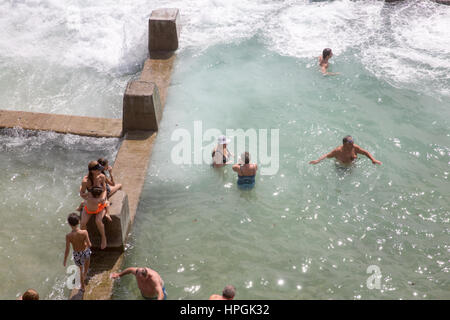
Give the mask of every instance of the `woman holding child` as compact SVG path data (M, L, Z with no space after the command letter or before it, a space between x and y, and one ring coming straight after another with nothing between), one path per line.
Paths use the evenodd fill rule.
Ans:
M85 200L81 207L81 229L86 231L86 226L92 215L95 215L96 223L98 229L101 235L101 249L106 248L107 243L104 225L102 220L105 215L110 222L111 219L108 213L107 191L106 184L107 181L105 176L102 172L105 168L97 162L99 161L91 161L88 166L89 174L83 178L80 188L80 196Z

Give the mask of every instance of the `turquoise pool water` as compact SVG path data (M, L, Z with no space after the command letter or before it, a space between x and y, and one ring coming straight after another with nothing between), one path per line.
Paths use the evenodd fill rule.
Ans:
M428 95L411 89L399 89L377 78L362 65L356 49L334 58L333 71L342 72L338 77L324 77L318 72L314 59L301 59L279 55L268 49L257 36L238 44L214 46L202 53L184 52L178 58L168 100L133 232L124 267L147 265L159 271L165 280L170 299L205 299L230 283L236 286L238 299L437 299L449 297L448 274L448 233L449 97ZM236 189L236 175L230 167L215 170L208 165L176 165L171 162L171 150L178 143L171 140L172 132L183 127L193 134L194 121L202 120L203 129L279 129L279 171L273 175L258 175L255 189L247 192ZM362 155L351 169L338 168L331 159L313 167L307 163L338 146L346 134L352 134L356 143L367 149L384 164L375 166ZM139 293L133 279L122 279L114 294L116 299L138 299ZM372 265L378 266L382 276L380 289L369 289L367 268ZM244 150L231 149L238 155Z
M449 215L450 95L449 8L429 1L406 1L392 6L381 1L183 1L91 2L75 1L60 5L52 1L0 3L0 9L10 14L0 16L0 25L5 32L0 36L0 64L4 72L0 75L0 108L5 109L111 117L120 117L123 91L128 80L138 76L146 55L146 21L151 10L158 7L180 7L183 28L167 102L123 266L149 266L161 273L170 299L205 299L232 283L237 289L236 299L449 299ZM103 156L114 159L119 141L86 139L8 130L1 132L2 210L3 226L0 230L1 299L12 299L31 286L47 299L65 299L67 272L62 265L66 215L79 203L78 187L88 161ZM175 165L172 152L179 142L171 139L182 128L191 135L190 160L199 152L210 153L209 140L202 144L203 150L194 148L194 128L199 122L205 130L250 129L279 130L277 171L271 175L258 174L255 189L243 192L236 188L236 175L229 166L215 171L208 163ZM339 168L329 159L313 167L307 163L338 146L347 133L384 164L376 167L362 155L350 169ZM113 299L141 299L134 279L122 278L115 287ZM329 68L339 76L323 77L317 69L317 57L324 47L331 47L335 53ZM381 273L380 286L372 289L367 286L371 265ZM233 154L241 153L233 136Z

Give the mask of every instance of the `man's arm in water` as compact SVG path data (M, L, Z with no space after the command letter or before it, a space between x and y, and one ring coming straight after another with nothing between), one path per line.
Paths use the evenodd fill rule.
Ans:
M158 296L157 300L164 300L164 294L163 289L161 285L162 284L157 283L155 288L158 294Z
M134 274L136 274L137 268L129 267L131 268L128 268L119 273L113 273L111 274L111 278L115 279L131 273Z
M326 154L320 157L319 159L315 160L309 162L309 164L316 164L322 161L323 159L328 158L334 158L335 156L336 149L335 149L329 153Z
M372 162L374 164L376 164L381 165L382 163L374 158L367 150L363 149L357 145L354 145L356 153L358 153L364 155L369 158Z

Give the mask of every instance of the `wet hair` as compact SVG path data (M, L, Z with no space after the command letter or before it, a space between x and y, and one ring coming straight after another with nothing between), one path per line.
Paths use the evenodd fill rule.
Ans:
M100 196L103 192L103 189L100 187L93 187L91 192L94 197L96 198Z
M71 213L71 215L70 213L67 220L69 224L70 225L74 227L78 225L80 221L80 219L79 215L75 213Z
M138 268L136 272L137 274L140 270L141 272L145 278L146 276L147 278L148 273L146 268Z
M235 295L235 287L231 285L227 285L223 290L222 294L223 296L224 297L228 299L233 299Z
M249 164L250 160L250 156L249 152L245 152L244 154L245 164Z
M325 48L323 51L323 55L322 53L323 59L324 59L332 53L332 50L329 48Z
M344 137L343 140L343 144L349 143L353 143L353 139L352 136L348 135Z
M104 166L104 167L108 165L108 163L109 163L107 159L103 158L99 158L97 161L100 165Z
M39 300L39 294L33 289L28 289L22 296L22 300Z
M107 159L105 158L99 158L97 161L99 164L105 168L107 167L109 163ZM102 171L103 174L105 174L105 171Z
M97 166L98 165L98 161L91 161L90 163L89 161L88 168L89 171L88 178L90 181L92 186L94 185L93 176L92 172L93 168Z

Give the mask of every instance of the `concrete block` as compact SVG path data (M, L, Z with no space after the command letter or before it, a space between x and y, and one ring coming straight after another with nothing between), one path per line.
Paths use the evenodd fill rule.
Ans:
M147 130L158 131L159 123L162 117L162 110L158 88L154 83L145 81L138 80L136 81L130 81L127 86L123 100L123 129L124 133L131 130Z
M106 251L118 251L123 252L125 247L127 236L130 226L130 217L128 199L127 195L123 191L119 190L110 199L111 205L109 209L110 215L112 219L112 222L108 222L106 218L103 219L107 241L107 246ZM95 222L95 215L92 215L87 225L87 228L92 245L92 250L96 251L100 250L101 241L101 237Z
M179 15L179 10L174 8L165 8L161 9L153 10L149 19L149 36L148 45L150 54L154 51L174 51L178 49L178 44L180 32Z

